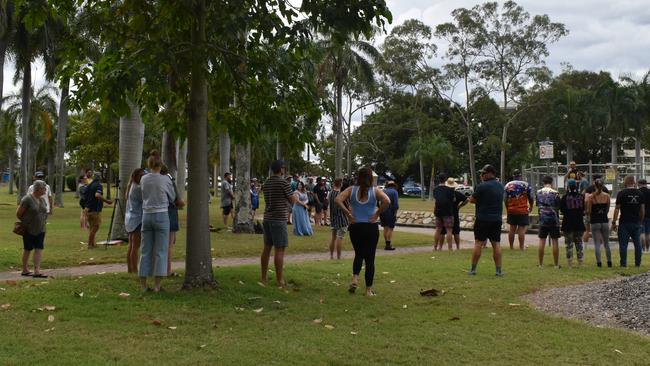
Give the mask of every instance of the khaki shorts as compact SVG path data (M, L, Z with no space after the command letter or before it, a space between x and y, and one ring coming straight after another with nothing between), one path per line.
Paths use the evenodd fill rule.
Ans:
M88 211L84 214L86 214L86 218L88 227L91 228L95 227L99 227L101 223L101 213L99 212L92 212Z

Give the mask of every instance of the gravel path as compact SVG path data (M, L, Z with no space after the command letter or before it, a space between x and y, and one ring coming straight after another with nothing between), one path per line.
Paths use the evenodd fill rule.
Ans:
M582 285L544 290L525 297L533 306L539 310L556 315L586 321L597 326L613 327L628 329L650 337L650 273L590 283Z

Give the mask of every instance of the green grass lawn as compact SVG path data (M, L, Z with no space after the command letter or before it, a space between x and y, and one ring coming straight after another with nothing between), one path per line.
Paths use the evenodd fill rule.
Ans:
M55 208L54 213L48 221L43 260L43 268L52 268L90 264L123 262L126 255L127 245L113 246L106 249L102 246L90 251L80 242L87 242L87 231L81 230L79 222L80 209L73 193L65 192L65 208ZM0 190L0 271L20 267L20 256L22 252L22 239L12 233L13 224L16 220L15 216L16 206L16 196L7 195L6 187L2 186ZM214 257L243 257L259 255L262 247L262 235L235 234L223 230L210 234ZM328 253L329 240L331 233L329 227L316 228L314 237L303 237L289 236L290 252L319 252ZM432 237L425 235L399 232L394 234L394 241L402 247L428 245L432 243ZM173 252L173 260L180 260L185 257L186 241L186 210L180 210L179 215L181 226ZM223 229L222 215L218 200L213 200L210 210L210 221L212 225ZM103 212L103 222L97 237L98 241L106 240L112 211L112 207L106 206ZM343 245L345 249L352 249L347 235Z
M634 269L599 269L594 266L592 251L587 254L587 266L577 269L536 268L536 252L531 250L524 253L504 251L505 278L495 278L489 251L485 252L476 277L466 276L470 252L423 254L378 258L375 288L379 295L374 298L347 294L351 260L287 264L287 279L298 286L294 292L258 286L258 266L215 269L222 288L216 291L179 291L182 279L165 279L163 293L139 295L135 278L125 274L110 274L37 282L33 281L0 284L0 304L6 304L0 312L0 363L10 365L56 364L61 365L89 365L108 364L131 365L155 364L162 365L374 365L378 364L423 365L530 365L534 364L581 365L642 365L650 358L650 339L621 330L597 328L584 323L548 316L530 308L520 296L542 288L560 286L640 272ZM421 297L418 292L429 287L447 291L441 297ZM40 310L54 305L55 311Z

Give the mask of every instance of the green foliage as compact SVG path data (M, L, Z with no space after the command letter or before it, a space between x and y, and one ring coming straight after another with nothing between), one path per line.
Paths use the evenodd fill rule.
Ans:
M66 147L69 155L69 164L78 167L87 167L108 166L117 161L119 152L118 146L115 142L119 140L119 127L117 121L108 119L101 114L97 108L89 108L78 114L74 114L70 116L69 125L69 135Z
M74 192L76 192L77 188L77 176L75 175L69 175L65 177L66 188L67 187L69 191Z

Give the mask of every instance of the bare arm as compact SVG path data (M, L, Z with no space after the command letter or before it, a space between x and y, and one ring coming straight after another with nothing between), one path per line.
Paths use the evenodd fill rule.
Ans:
M380 214L388 208L390 204L390 199L382 190L378 188L374 188L375 190L375 194L378 200L381 202L380 205L373 216L374 220L370 220L372 221L376 221Z
M17 219L22 220L22 218L26 210L25 206L21 204L18 208L16 212L16 215Z
M349 199L351 195L352 187L348 187L347 189L342 192L336 197L335 202L335 203L351 221L352 218L352 213L345 203Z
M620 209L620 205L618 204L617 204L614 211L613 218L611 226L611 230L614 231L616 230L617 226L616 222L617 222Z
M104 198L103 195L98 192L95 194L95 198L96 198L109 205L112 204L112 201Z

